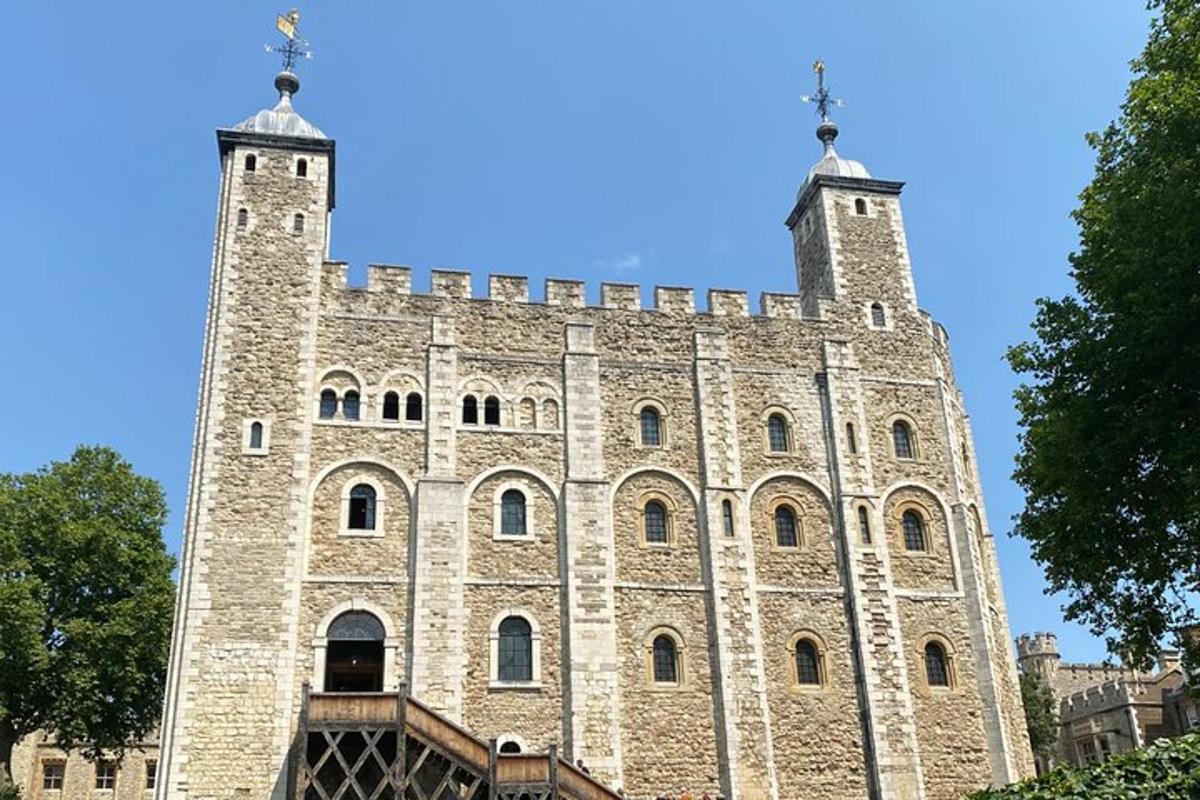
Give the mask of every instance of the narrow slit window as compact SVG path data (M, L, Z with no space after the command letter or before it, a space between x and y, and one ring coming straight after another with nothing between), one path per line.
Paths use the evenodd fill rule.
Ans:
M376 502L376 491L372 486L365 484L358 484L353 487L350 492L348 528L352 530L375 530Z
M655 638L652 645L653 678L655 683L670 684L679 683L678 650L674 639L663 633Z
M654 407L643 407L640 413L640 424L641 442L643 446L652 447L662 446L661 418L659 413Z
M781 414L772 414L768 420L767 428L769 448L771 452L784 453L789 451L789 447L787 422Z
M777 546L783 548L798 548L798 538L797 519L794 511L789 505L780 505L775 509L774 517Z
M257 161L256 155L252 154L247 154L244 161L244 168L246 172L252 172L256 171Z
M484 424L489 425L496 426L500 425L500 403L498 398L494 396L488 396L484 402Z
M867 215L867 205L865 200L861 198L855 198L855 211L857 215L862 216Z
M860 535L862 544L871 544L872 539L868 513L865 507L860 506L858 509L858 515L860 530Z
M467 395L463 398L462 409L462 423L474 425L478 423L478 405L476 397L472 395Z
M508 489L501 496L501 535L523 536L527 534L526 513L526 497L521 491L514 489Z
M943 687L949 687L950 683L947 659L945 651L940 644L932 641L925 645L924 658L927 681L930 686Z
M650 544L669 544L668 518L665 506L657 500L651 500L645 504L643 511L644 533L645 541Z
M886 315L883 306L879 303L873 303L871 307L871 318L873 327L881 328L886 327Z
M263 448L263 423L256 421L250 425L249 445L250 449L259 450Z
M301 157L296 163L296 175L299 177L307 177L307 160Z
M354 390L350 390L345 393L343 401L343 415L346 420L358 421L360 417L360 397L358 392Z
M504 619L499 625L498 662L498 677L500 681L517 682L527 682L533 680L532 630L528 621L518 616L511 616Z
M854 427L852 423L846 423L846 434L848 450L852 454L856 454L858 451L856 437Z
M797 683L801 685L820 685L820 674L817 647L809 639L802 639L797 642L795 650L796 672Z
M248 223L248 209L242 208L237 211L237 230L246 230Z
M410 392L406 398L406 403L405 418L409 421L421 421L423 418L423 405L422 396L416 392Z
M925 551L926 545L925 526L920 516L915 511L906 511L902 516L903 537L906 550L913 551Z
M147 761L145 767L146 773L145 788L149 790L156 788L157 782L157 763L154 761Z
M331 419L336 415L337 405L337 393L332 389L324 389L320 395L320 402L319 417L322 419Z
M897 458L904 459L914 459L914 451L911 428L907 423L901 420L897 420L893 425L893 441L895 454Z
M389 421L399 421L399 395L395 392L388 392L384 394L382 414L384 420Z
M725 536L733 536L735 532L734 525L733 508L730 500L726 499L722 501L722 509L723 531Z
M298 213L293 216L293 223L292 232L297 235L302 234L304 231L305 222L303 214Z

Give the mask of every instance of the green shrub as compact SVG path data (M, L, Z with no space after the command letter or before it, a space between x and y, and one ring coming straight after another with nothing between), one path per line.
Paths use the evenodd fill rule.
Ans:
M5 787L0 786L0 800L20 800L20 793L17 787L12 785Z
M968 800L1193 800L1200 797L1200 733L1182 737L1158 740L1147 748L1116 756L1101 764L1085 768L1059 767L1040 777L997 789L992 789L972 794Z

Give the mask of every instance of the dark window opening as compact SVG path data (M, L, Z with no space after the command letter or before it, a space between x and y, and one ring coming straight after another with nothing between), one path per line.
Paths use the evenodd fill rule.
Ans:
M907 423L900 421L896 421L893 425L893 441L896 458L904 459L912 459L914 455L911 430Z
M357 484L350 491L349 505L348 528L354 530L375 530L376 502L376 493L374 488L366 484Z
M296 175L299 177L307 177L307 160L302 158L296 162Z
M385 631L381 622L372 614L362 611L349 611L336 618L329 628L326 659L325 692L378 692L383 690L384 647Z
M676 644L673 638L664 634L658 636L654 639L652 648L653 678L656 683L678 683L678 673L677 650Z
M304 230L304 215L299 213L294 215L293 220L293 234L301 234Z
M874 303L871 307L871 313L872 325L876 327L881 328L886 326L886 316L883 306L879 303Z
M489 425L500 425L500 401L494 396L488 396L484 402L484 424Z
M802 685L820 685L820 679L817 649L811 640L801 639L796 645L795 653L797 682Z
M384 420L391 421L398 421L399 417L399 395L395 392L388 392L384 394L382 415Z
M523 493L515 489L508 489L501 496L501 534L506 535L523 535L527 534L526 521L526 501Z
M336 415L337 405L337 396L335 391L331 389L324 389L320 395L320 406L319 417L322 419L331 419Z
M472 395L468 395L463 398L462 411L462 422L465 424L478 424L478 412L477 399Z
M255 154L247 154L244 161L244 167L246 172L254 172L256 169L257 159Z
M343 415L346 420L359 420L360 416L360 397L358 391L350 390L345 393L343 401Z
M237 213L237 228L240 230L244 230L248 224L248 211L244 208L240 208Z
M846 433L848 448L851 454L857 454L857 445L854 427L852 423L847 423L846 428Z
M949 671L945 651L937 642L931 642L926 645L924 657L927 681L930 686L949 687Z
M255 450L262 449L263 443L263 426L261 422L255 421L250 425L249 447Z
M861 216L867 214L867 208L866 201L860 197L855 200L855 210L856 214Z
M499 747L498 753L502 754L519 754L522 752L521 747L517 742L509 740L502 743Z
M423 417L423 404L422 397L419 393L413 392L407 395L406 400L405 418L409 421L421 421Z
M726 536L733 536L735 532L732 504L730 500L726 499L722 501L723 531Z
M871 544L871 534L868 513L865 507L859 506L858 511L861 541L864 544Z
M157 781L157 763L153 761L148 761L145 766L146 772L145 789L155 789Z
M43 790L62 790L63 784L65 769L65 764L61 762L48 762L43 764Z
M785 548L793 548L798 547L798 536L796 516L794 511L789 505L781 505L776 508L774 516L777 546Z
M669 544L669 536L666 507L658 500L651 500L645 504L643 513L644 519L644 533L646 542L656 544Z
M498 659L498 678L502 681L529 681L533 680L532 661L532 632L530 624L522 617L512 616L501 621L499 628Z
M926 547L926 542L924 526L920 516L915 511L905 511L902 517L903 536L906 550L915 551L924 551Z
M116 764L112 762L98 762L95 767L95 789L106 789L110 790L115 788L115 784L117 772Z
M783 416L779 414L774 414L769 417L767 426L768 430L768 434L769 448L771 452L787 452L789 448L787 424Z
M643 446L660 446L662 442L661 431L661 422L659 412L651 407L644 407L640 413L641 442Z

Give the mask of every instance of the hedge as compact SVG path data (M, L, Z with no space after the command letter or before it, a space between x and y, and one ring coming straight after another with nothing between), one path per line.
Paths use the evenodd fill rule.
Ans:
M1178 738L1158 740L1146 748L1112 757L1104 763L1084 768L1061 766L1040 777L996 789L991 789L971 794L968 800L1194 800L1200 797L1200 734L1191 734Z

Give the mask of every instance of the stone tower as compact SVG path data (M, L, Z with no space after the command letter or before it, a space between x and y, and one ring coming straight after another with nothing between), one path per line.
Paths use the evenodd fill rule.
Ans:
M1023 673L1036 674L1043 679L1045 685L1052 688L1057 686L1057 675L1061 658L1058 648L1056 635L1052 633L1035 632L1034 634L1023 634L1016 639L1018 665Z
M969 422L952 374L947 332L917 305L900 207L901 182L880 180L833 149L838 128L825 117L817 131L825 152L806 176L787 221L794 247L798 294L763 293L757 314L743 291L711 290L700 312L692 288L656 286L652 308L643 308L637 285L602 283L599 306L588 306L582 282L550 278L536 303L523 276L491 275L486 298L472 298L470 274L434 269L428 293L414 291L408 268L370 265L366 287L348 286L346 264L328 258L328 217L333 207L334 143L291 108L300 82L287 70L276 78L279 104L218 135L222 174L180 589L162 735L159 800L283 799L308 755L297 737L320 707L322 724L345 724L347 691L385 701L409 688L420 706L510 750L563 753L635 800L688 789L747 800L831 796L877 800L947 800L1030 773L1031 763L993 540L987 529Z

